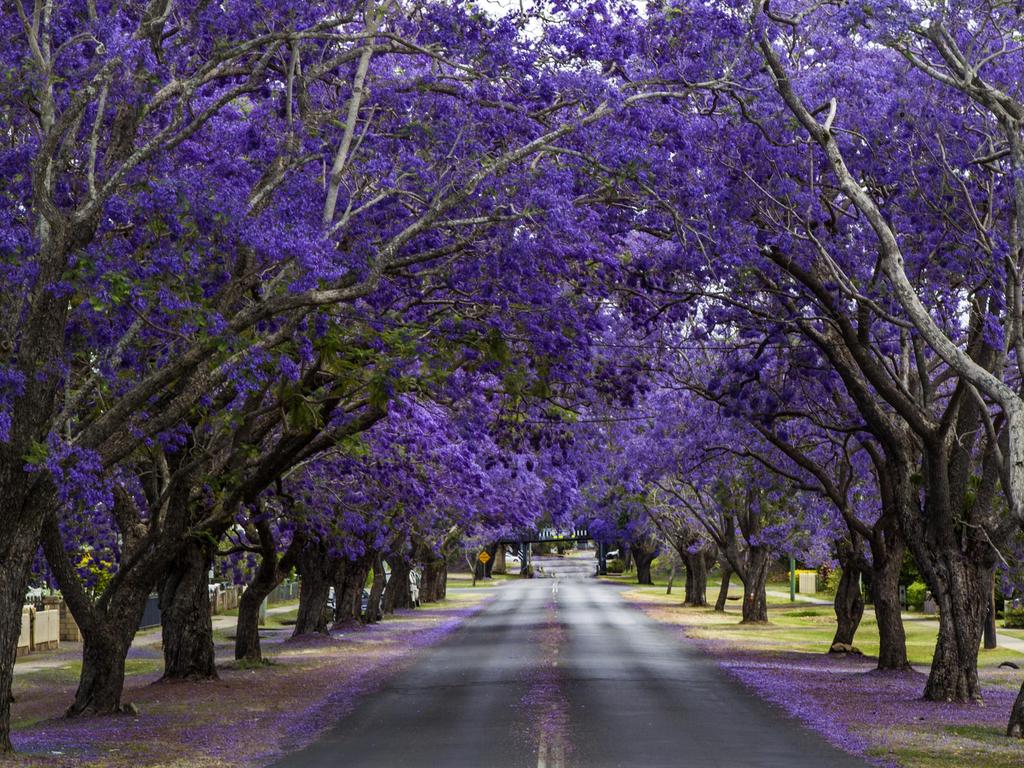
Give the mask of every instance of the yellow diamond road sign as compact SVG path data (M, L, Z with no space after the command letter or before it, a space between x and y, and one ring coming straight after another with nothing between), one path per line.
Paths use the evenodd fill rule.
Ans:
M491 559L490 555L485 551L481 551L478 557L479 561L485 564Z

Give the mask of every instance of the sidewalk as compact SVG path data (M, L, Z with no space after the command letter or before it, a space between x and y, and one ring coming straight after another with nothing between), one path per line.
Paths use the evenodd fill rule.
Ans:
M61 649L40 655L25 656L16 660L14 674L19 675L47 669L55 669L68 666L79 661L82 643L62 643ZM132 644L132 648L142 648L158 646L162 639L159 626L142 630L137 633ZM237 626L237 616L217 615L212 618L213 630L231 630ZM298 602L292 602L284 605L268 608L267 615L272 615L286 613L295 609Z
M833 605L832 601L809 597L796 593L795 597L795 601L816 605L825 605L829 606ZM782 599L789 599L790 596L788 592L770 590L766 590L766 596Z

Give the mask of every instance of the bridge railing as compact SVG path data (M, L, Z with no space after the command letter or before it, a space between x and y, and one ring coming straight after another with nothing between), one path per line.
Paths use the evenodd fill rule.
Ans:
M522 531L512 536L507 536L503 541L507 543L530 542L548 542L589 540L590 536L587 528L576 528L568 530L560 530L552 528L545 528L531 531Z

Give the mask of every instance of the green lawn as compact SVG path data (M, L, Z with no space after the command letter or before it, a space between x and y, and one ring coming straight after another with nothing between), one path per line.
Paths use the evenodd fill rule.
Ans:
M944 726L936 739L934 733L922 733L915 744L890 748L869 750L869 755L891 759L896 758L901 764L915 768L958 768L962 766L993 768L1019 768L1021 761L1019 742L1007 739L1001 727L975 726Z
M467 572L450 572L447 577L447 586L459 588L474 587L472 574ZM521 578L518 573L514 574L492 574L491 579L477 579L475 586L479 588L493 586L497 583L512 580L516 580Z
M830 645L835 629L835 617L832 607L797 603L791 603L787 600L769 600L769 625L739 625L740 607L737 601L730 601L724 614L708 609L689 609L668 615L659 615L660 619L692 626L694 635L719 639L735 645L766 650L790 650L802 652L821 652ZM938 629L938 621L923 617L904 621L908 655L913 664L927 665L931 662ZM870 606L867 606L854 643L867 655L877 655L879 646L877 624ZM635 586L628 596L671 608L680 604L682 591L673 590L673 595L666 595L663 586ZM983 650L979 657L979 665L996 664L1005 660L1021 661L1024 654L1004 648L988 651ZM709 597L714 594L709 585Z
M769 624L741 625L739 601L730 601L724 614L711 609L683 606L681 589L666 596L664 585L637 587L631 577L615 577L608 580L632 585L622 594L658 622L685 627L686 635L715 642L716 653L727 656L733 652L748 651L806 653L821 656L833 638L835 619L832 606L790 602L786 599L769 599ZM867 753L909 768L1008 768L1024 765L1024 747L1020 740L1006 739L1002 726L982 717L974 725L949 725L916 718L879 730L876 723L851 725L874 746ZM938 622L935 618L913 615L904 619L908 656L913 664L926 668L930 664L938 631ZM979 653L979 673L986 685L1017 691L1020 685L1020 675L998 668L999 663L1010 660L1024 666L1024 653L1001 647ZM854 641L865 654L872 656L878 653L878 634L873 612L868 605ZM1022 639L1022 634L999 627L999 636ZM716 592L709 586L709 598Z
M298 603L298 599L270 604L267 608L275 609L287 606L295 606L297 610ZM229 616L238 617L238 609L235 608L215 614L215 616Z

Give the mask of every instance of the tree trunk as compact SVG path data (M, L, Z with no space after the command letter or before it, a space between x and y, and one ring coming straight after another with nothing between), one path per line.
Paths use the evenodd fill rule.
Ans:
M160 586L160 601L164 664L163 680L217 680L208 576L213 556L211 545L193 538L178 554L170 566Z
M374 576L369 595L367 608L363 616L363 623L370 624L375 623L379 620L380 614L380 601L385 588L385 577L382 558L377 556L373 568Z
M1024 684L1022 684L1012 708L1007 728L1006 735L1010 737L1024 738Z
M121 582L119 590L111 595L105 611L100 611L94 607L84 615L74 615L83 636L83 657L79 685L73 702L65 714L69 717L85 714L111 714L121 711L121 697L124 679L126 658L143 615L152 584L136 573L136 578ZM75 608L73 602L68 606Z
M873 605L879 634L878 670L902 671L910 668L907 652L905 631L902 618L902 608L899 596L899 576L903 561L905 547L902 538L898 534L890 538L884 553L873 548L871 585Z
M742 614L742 623L768 623L767 608L766 585L770 562L768 549L760 546L750 546L747 551L747 561L743 580L744 590Z
M948 590L932 590L939 608L939 635L928 680L925 687L924 698L933 701L974 701L982 699L977 670L977 661L987 602L985 591L985 578L979 568L955 552L944 553L944 569L951 577Z
M79 684L73 704L66 712L68 717L83 714L110 714L119 711L126 657L142 618L148 598L167 563L161 556L130 569L119 571L99 600L93 600L83 589L67 556L56 518L51 516L43 523L42 544L51 571L58 583L83 636L83 661Z
M879 626L879 670L905 670L910 668L910 662L906 654L906 632L903 628L902 606L899 600L899 562L874 569L871 573L871 599L874 603L874 616Z
M437 573L437 579L435 591L438 600L446 600L447 577L448 573L447 566L447 560L442 560Z
M863 615L865 606L859 582L859 573L852 563L852 558L848 558L843 568L834 601L837 626L831 645L833 649L838 645L845 646L853 646L855 636Z
M259 623L260 609L262 604L276 586L266 582L258 582L254 580L244 590L239 601L234 653L235 659L256 662L262 661L262 654L259 631Z
M39 527L36 521L23 518L11 521L4 515L0 524L3 534L0 538L0 754L12 751L9 735L13 676L18 641L21 631L22 607L26 591L29 568L37 546Z
M983 638L983 646L985 650L993 650L998 648L998 642L996 622L996 610L993 596L992 602L987 608L987 613L984 627Z
M397 609L408 609L413 607L410 584L411 564L402 557L395 557L391 563L391 574L384 590L384 600L383 609L385 613L393 613Z
M637 583L643 585L649 585L653 584L651 569L652 563L658 553L658 547L653 541L641 541L632 544L630 548L636 567Z
M707 605L707 564L703 550L693 554L687 554L684 560L686 571L685 596L685 604L697 607L703 607Z
M730 565L723 559L721 569L721 582L719 592L713 609L717 612L724 612L726 607L728 596L729 588L733 571Z
M991 491L996 481L993 463L988 465L987 481L970 502L962 491L966 460L962 455L951 461L946 442L926 445L921 467L924 479L923 509L919 484L906 466L899 467L898 498L901 526L905 541L912 551L924 581L931 591L939 611L939 634L924 694L925 700L966 702L982 700L977 670L977 662L985 613L989 601L986 576L995 563L995 544L976 526L960 523L984 514L984 504L991 504ZM958 428L965 435L968 429L961 424Z
M239 601L234 654L236 660L262 661L262 654L259 631L260 609L265 600L293 569L299 555L305 549L305 538L298 533L294 534L291 542L279 560L277 554L277 545L270 525L264 520L258 520L255 525L259 535L261 555L259 565L252 579L243 592Z
M506 544L499 544L496 548L492 569L492 573L497 574L506 574Z
M316 545L308 545L298 557L298 566L301 579L299 607L293 637L309 634L328 634L328 618L327 603L332 582L330 571L330 559L325 547Z
M130 628L109 624L83 635L84 642L80 679L73 703L66 711L66 716L115 714L122 711L121 697L123 688L127 654L135 633L135 627ZM141 618L141 610L136 624Z
M987 650L992 650L998 647L996 620L995 577L995 569L993 568L986 574L983 589L986 597L985 616L983 631L983 647Z
M829 650L840 650L835 646L852 646L864 611L864 602L860 584L860 572L858 564L863 557L864 536L854 530L850 530L848 539L837 540L836 547L837 559L841 570L840 577L834 600L837 627Z
M441 574L446 564L445 560L441 558L429 559L424 565L423 576L421 583L420 596L422 603L435 602L443 599L441 592Z
M38 239L36 263L35 288L18 322L20 332L13 359L24 381L20 392L13 395L8 405L9 424L5 438L0 444L0 755L12 750L9 734L14 666L21 626L22 610L31 563L38 550L42 525L47 513L55 507L52 483L47 472L27 472L25 457L35 444L45 444L55 409L55 399L64 379L55 363L62 356L70 303L61 291L50 290L66 267L68 255L92 241L98 223L84 223L71 227L64 215L36 228ZM51 128L52 116L43 120L45 129Z
M649 585L653 584L651 572L651 563L654 558L642 558L636 555L635 559L636 565L637 583L641 585Z
M359 620L361 613L361 596L369 570L368 558L364 557L354 561L350 562L340 569L340 578L336 578L335 587L336 597L335 624Z

